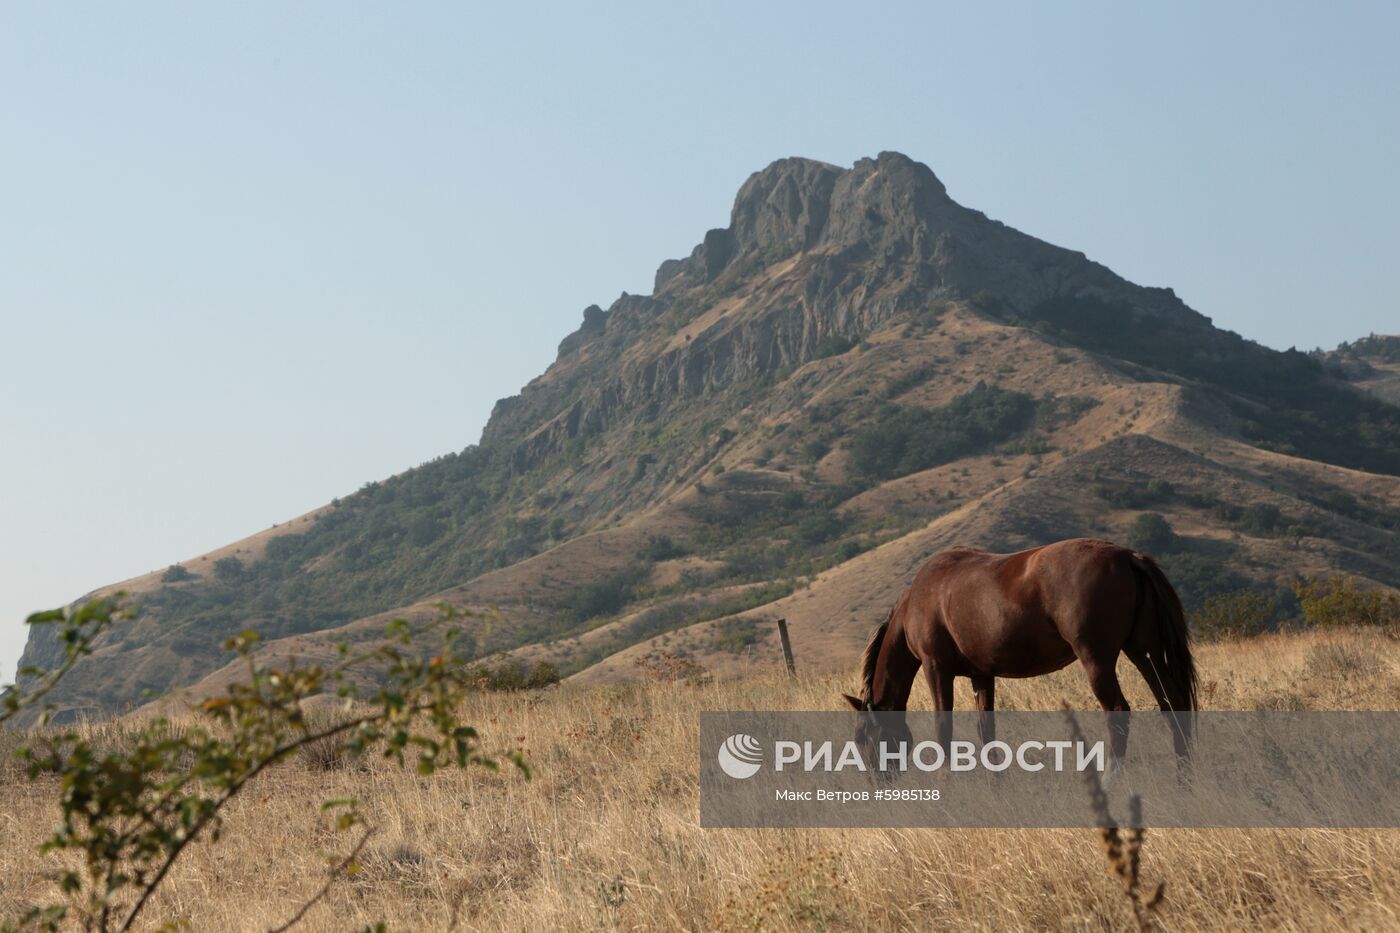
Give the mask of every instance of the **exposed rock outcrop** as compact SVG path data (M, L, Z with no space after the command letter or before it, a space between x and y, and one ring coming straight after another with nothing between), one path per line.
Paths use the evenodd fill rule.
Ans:
M515 398L498 403L482 441L513 440L517 468L529 469L581 433L599 432L641 410L651 413L692 396L809 361L824 336L861 337L898 312L946 299L982 297L1013 315L1026 315L1048 300L1088 294L1125 309L1124 328L1143 316L1163 318L1182 328L1209 328L1209 320L1186 307L1170 290L1135 286L1079 253L1042 242L955 203L931 169L899 153L886 152L846 169L798 157L779 160L751 176L738 191L728 228L709 231L688 258L661 264L653 297L622 295L606 312L593 305L585 312L583 326L561 344L559 363ZM762 300L728 303L714 298L747 288L762 290ZM661 343L655 353L627 354L628 348L648 339ZM683 328L684 340L666 339ZM689 324L698 315L704 326Z

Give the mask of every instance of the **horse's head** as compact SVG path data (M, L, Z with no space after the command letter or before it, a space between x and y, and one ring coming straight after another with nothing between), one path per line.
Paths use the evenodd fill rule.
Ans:
M861 751L865 761L870 764L872 774L879 773L881 762L880 752L882 743L891 749L902 743L913 745L912 734L907 724L904 710L878 710L871 701L843 694L844 699L858 713L854 739ZM893 779L897 773L889 772L883 776Z

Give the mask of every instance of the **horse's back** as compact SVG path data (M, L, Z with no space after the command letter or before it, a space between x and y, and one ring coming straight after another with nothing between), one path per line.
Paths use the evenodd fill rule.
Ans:
M982 580L992 578L1010 590L1027 580L1059 579L1074 583L1116 574L1130 567L1133 552L1109 541L1093 538L1073 538L1016 552L998 553L960 546L939 552L923 565L916 576L930 582L957 582L959 578Z
M1075 657L1073 649L1108 616L1118 616L1123 605L1130 607L1136 596L1131 551L1102 539L1074 538L1014 553L997 553L959 547L936 554L920 570L910 591L928 623L949 633L968 662L979 669L1015 677L1032 676L1062 667Z
M1092 538L1076 538L1058 542L1024 553L1031 555L1029 571L1036 576L1048 602L1055 604L1060 612L1075 612L1091 615L1100 610L1098 603L1106 599L1117 601L1126 595L1135 600L1137 583L1133 571L1133 551L1105 540Z

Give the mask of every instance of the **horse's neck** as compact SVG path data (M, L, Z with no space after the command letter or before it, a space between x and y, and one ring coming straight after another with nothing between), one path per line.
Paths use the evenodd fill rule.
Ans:
M881 644L873 685L872 703L877 710L906 710L914 678L919 668L918 659L908 648L903 629L902 618L892 618Z

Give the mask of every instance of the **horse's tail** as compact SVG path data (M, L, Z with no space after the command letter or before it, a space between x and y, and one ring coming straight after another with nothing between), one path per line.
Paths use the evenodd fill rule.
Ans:
M1173 711L1195 711L1198 707L1198 679L1191 651L1191 639L1182 604L1176 592L1156 562L1146 554L1133 552L1131 556L1135 569L1144 577L1149 598L1139 603L1139 623L1147 621L1144 617L1145 610L1154 609L1162 648L1156 659L1148 656Z

